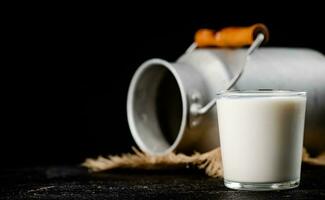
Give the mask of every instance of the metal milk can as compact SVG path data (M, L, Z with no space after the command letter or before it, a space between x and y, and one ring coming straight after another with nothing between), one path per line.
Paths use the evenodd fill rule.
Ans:
M160 59L152 59L143 63L135 73L130 84L127 99L127 117L132 136L140 149L147 153L157 155L165 154L172 151L176 151L185 153L194 151L205 152L219 146L217 116L217 111L211 102L218 91L224 90L238 73L241 73L242 65L246 62L247 48L198 48L186 53L175 62L170 62ZM307 104L304 145L310 149L318 151L325 149L325 56L315 50L300 48L289 48L266 47L257 49L246 63L245 68L237 82L231 88L236 89L282 89L307 91ZM246 42L239 38L235 43L246 44L251 44L257 29L262 27L256 25L248 28L235 29L235 33L247 38L249 36L251 40ZM226 35L219 46L235 47L226 36L233 36L231 30L226 29L222 30Z

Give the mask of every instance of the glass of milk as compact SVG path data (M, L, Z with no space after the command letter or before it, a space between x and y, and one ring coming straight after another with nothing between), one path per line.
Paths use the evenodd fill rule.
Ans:
M217 106L219 130L222 159L224 170L224 183L226 187L234 189L247 190L273 190L288 189L298 187L300 180L305 115L306 103L306 92L271 90L257 90L255 91L228 91L219 94L217 98Z

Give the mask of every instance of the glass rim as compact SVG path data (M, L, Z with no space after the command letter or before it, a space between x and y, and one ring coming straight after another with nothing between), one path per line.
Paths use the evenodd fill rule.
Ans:
M231 97L292 97L290 96L295 97L299 96L306 97L307 92L303 91L290 90L286 90L268 89L258 89L254 90L231 90L218 92L216 96L218 97L216 98Z

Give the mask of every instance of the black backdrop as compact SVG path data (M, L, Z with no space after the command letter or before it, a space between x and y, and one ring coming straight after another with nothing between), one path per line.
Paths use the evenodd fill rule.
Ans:
M6 166L80 163L85 157L126 152L130 151L130 147L134 144L129 131L126 118L126 96L130 80L137 67L144 61L154 56L173 61L191 44L195 31L200 28L211 28L216 29L231 25L248 25L258 22L264 23L269 27L271 36L268 46L304 47L315 49L325 53L324 15L319 6L293 3L290 8L269 1L259 9L252 5L243 7L234 2L227 5L218 3L214 5L202 2L188 3L193 5L179 6L159 2L143 5L132 5L126 2L115 5L62 5L44 6L38 9L26 10L18 15L10 14L6 19L10 25L9 35L6 39L10 46L5 50L10 62L2 64L9 72L2 75L9 80L3 84L3 97L5 101L3 105L3 124L0 155Z

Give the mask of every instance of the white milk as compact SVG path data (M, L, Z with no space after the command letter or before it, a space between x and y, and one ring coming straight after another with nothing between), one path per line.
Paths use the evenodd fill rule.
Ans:
M222 97L217 100L219 130L224 171L224 176L225 180L237 182L256 183L277 183L295 180L299 181L301 165L306 99L305 95L277 95L273 96L269 94L263 95L253 95L232 97L228 96Z

